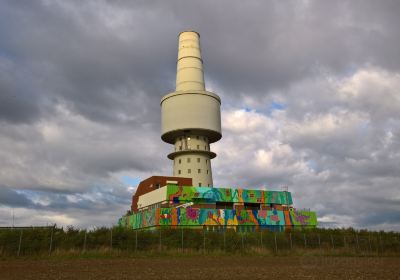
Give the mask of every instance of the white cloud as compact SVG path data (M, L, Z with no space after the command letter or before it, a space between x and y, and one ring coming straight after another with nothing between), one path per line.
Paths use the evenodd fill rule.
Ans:
M387 100L375 98L383 93L387 96L397 96L398 88L398 74L368 68L356 71L347 78L330 77L321 81L314 78L318 86L311 81L302 81L292 87L293 92L289 92L290 101L287 108L278 114L266 115L258 111L231 108L223 113L223 139L212 147L218 154L215 168L217 172L215 181L222 185L228 185L232 182L246 187L268 187L278 189L283 185L288 185L294 196L294 200L298 207L314 208L321 214L321 222L326 225L337 226L362 226L370 219L360 211L378 211L386 214L380 203L400 195L395 186L400 184L400 176L398 170L400 163L399 153L395 148L399 141L398 125L399 119L391 110L398 106L394 97L388 110L384 110ZM306 92L313 98L311 103L297 102L304 97L295 95L297 91ZM331 104L330 109L323 111L318 105L321 100L326 104ZM372 107L362 100L375 100L376 106ZM371 199L373 193L377 193L376 202L366 202ZM322 97L317 89L321 87L326 89ZM378 123L374 118L378 111L381 115ZM391 227L398 228L398 221ZM386 219L392 219L390 213ZM352 94L346 94L351 90Z

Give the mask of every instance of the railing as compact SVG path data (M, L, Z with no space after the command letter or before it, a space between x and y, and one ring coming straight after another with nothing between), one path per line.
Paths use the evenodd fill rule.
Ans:
M268 251L276 254L298 250L320 250L324 252L334 252L339 250L359 254L369 254L400 253L400 234L393 232L375 232L348 230L313 229L293 230L289 232L269 231L239 232L232 230L214 227L213 230L182 228L177 229L161 228L153 230L132 230L121 228L102 228L90 231L71 228L41 227L43 228L20 227L22 228L0 228L0 256L22 256L50 254L57 252L70 251L84 253L88 251L109 249L113 250L139 252L154 252L172 250L180 250L184 252L205 252L220 251L225 252Z

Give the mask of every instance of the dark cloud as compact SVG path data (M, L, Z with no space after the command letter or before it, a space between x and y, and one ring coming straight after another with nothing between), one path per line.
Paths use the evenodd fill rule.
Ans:
M173 73L176 48L174 39L180 30L193 28L206 35L202 37L203 51L207 76L227 92L227 98L237 98L248 92L262 96L274 89L288 86L293 82L315 74L321 67L336 74L340 74L366 64L377 65L396 70L399 63L395 54L399 36L394 12L396 3L381 5L349 2L331 3L326 1L305 3L294 0L291 4L276 1L231 5L221 2L181 3L135 4L128 2L87 2L84 6L74 2L26 2L17 4L10 2L2 5L3 14L1 34L9 40L2 40L1 49L19 60L19 66L37 73L35 79L46 81L37 86L31 99L37 99L44 91L49 102L65 101L79 113L96 120L121 121L117 114L124 114L142 122L156 121L159 116L157 112L159 98L166 92L173 89ZM26 111L16 105L16 112ZM138 106L140 100L148 106ZM20 90L15 95L19 95L25 90Z
M400 58L397 53L400 40L399 1L292 1L167 1L1 1L0 6L0 181L5 187L0 187L0 222L7 222L9 207L17 207L21 218L30 210L32 221L39 223L53 221L64 224L99 225L114 222L129 205L130 193L134 190L120 182L124 175L143 178L155 174L170 174L171 167L166 155L172 147L160 141L160 98L174 88L178 33L188 28L200 32L207 86L222 96L223 112L223 139L212 146L219 156L213 161L214 181L221 186L240 186L278 189L283 185L289 185L298 207L313 207L325 225L399 229L400 225L395 208L398 197L400 154L400 113L399 86Z
M28 76L31 74L24 71L7 58L2 58L0 53L0 120L4 120L8 122L15 123L27 122L30 123L38 118L40 114L40 108L39 103L35 95L35 89L30 87L32 77Z
M9 187L5 186L0 186L0 204L7 205L15 207L30 207L34 204L22 194L19 193L15 190Z

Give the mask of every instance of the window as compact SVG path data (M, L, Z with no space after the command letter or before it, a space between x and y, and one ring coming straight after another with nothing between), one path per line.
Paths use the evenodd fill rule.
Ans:
M191 169L188 169L188 174L191 174Z
M196 139L199 140L199 136L196 136Z
M208 169L206 173L208 174L209 173Z
M181 174L181 170L178 170L178 174Z
M201 184L203 183L199 182L199 187L203 185Z
M216 204L216 209L233 209L233 202L221 202L217 201Z
M207 165L208 161L206 158L206 163Z
M197 162L200 163L200 158L197 158Z
M200 149L200 145L197 145L197 149L199 150Z
M207 150L207 146L205 146L205 150Z
M198 169L198 173L200 174L201 173L201 169Z
M187 163L190 163L191 162L190 158L187 158Z
M179 146L179 150L182 150L182 146Z
M187 137L187 140L190 141L192 139L189 137Z
M180 165L181 163L181 159L180 158L178 162L179 162Z
M259 210L260 208L260 203L244 203L244 208L247 210Z

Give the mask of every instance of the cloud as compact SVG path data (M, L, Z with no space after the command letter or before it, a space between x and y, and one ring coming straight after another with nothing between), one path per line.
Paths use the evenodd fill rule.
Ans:
M26 80L27 73L22 72L17 65L8 59L0 57L0 93L1 91L0 100L0 119L13 123L28 122L28 123L37 118L40 113L40 109L37 100L32 100L32 95L34 94L29 86L29 81Z
M6 186L1 186L0 189L0 204L5 204L13 206L17 206L26 207L32 206L32 202L23 195L14 190L13 189Z
M270 114L242 109L231 110L223 112L224 140L214 145L219 157L216 161L218 181L225 185L232 180L242 186L265 186L277 189L288 184L298 206L317 209L323 223L339 226L368 226L376 229L382 227L399 229L398 210L393 206L397 204L400 195L396 187L400 182L398 169L400 165L398 129L399 118L397 114L400 104L398 100L398 73L392 73L378 69L365 68L359 70L345 78L334 77L308 80L293 84L291 90L282 95L288 107ZM299 90L313 96L310 102L302 102L304 95L298 95ZM320 110L326 104L332 104L328 110ZM374 106L369 106L370 100L374 100ZM325 88L322 92L316 89ZM390 106L386 101L390 98Z
M160 141L160 97L174 89L177 46L177 34L186 28L200 31L207 88L222 96L223 139L211 147L219 155L213 161L214 183L219 186L236 186L278 189L287 184L294 195L296 206L316 209L322 223L331 226L348 226L391 229L400 229L397 209L400 159L400 59L397 54L400 41L398 3L393 1L288 1L216 2L146 1L43 1L3 1L0 5L0 183L0 224L9 223L10 212L14 207L20 223L73 223L83 227L113 223L129 207L130 197L135 187L127 178L143 179L152 175L171 174L172 165L166 156L172 147Z

